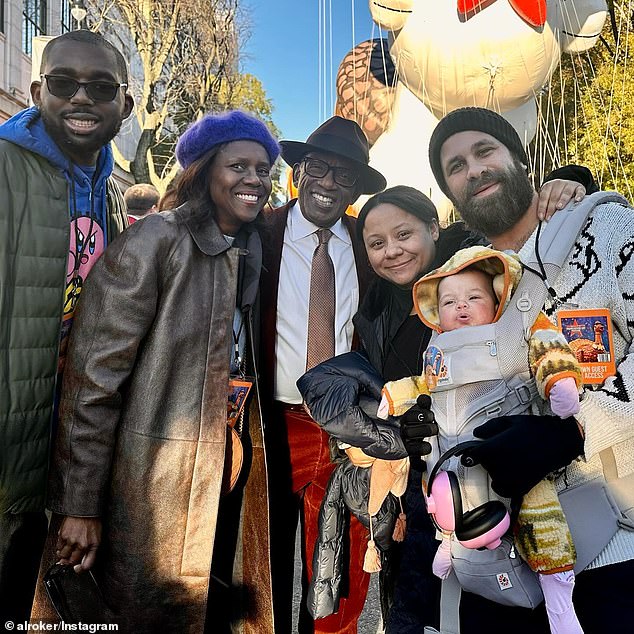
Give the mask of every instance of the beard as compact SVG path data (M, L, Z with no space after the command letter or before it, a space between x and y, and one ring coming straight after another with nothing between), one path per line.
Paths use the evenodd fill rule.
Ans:
M491 171L484 172L479 179L468 182L460 195L455 198L454 202L462 218L471 229L481 233L489 239L500 235L511 229L525 214L532 202L535 191L522 165L517 159L513 159L513 165L503 170ZM474 193L485 184L499 182L498 190L482 199L474 198Z
M69 133L67 129L63 126L60 116L51 116L43 107L41 110L41 117L45 128L47 132L62 152L68 156L78 157L83 155L87 160L80 163L87 166L89 158L92 154L96 154L116 136L120 130L123 122L120 117L114 117L111 122L100 129L100 131L87 137L75 136Z

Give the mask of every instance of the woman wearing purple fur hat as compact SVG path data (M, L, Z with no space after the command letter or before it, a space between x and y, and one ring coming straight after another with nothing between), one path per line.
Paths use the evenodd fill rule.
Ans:
M183 133L175 151L183 170L175 192L175 209L152 215L133 225L112 243L93 270L83 290L87 297L77 313L66 369L48 506L63 518L55 549L60 562L74 566L79 575L91 567L103 594L107 615L94 613L93 623L118 622L120 632L148 633L165 632L273 632L268 546L267 483L256 386L253 382L257 293L262 248L255 224L271 192L270 168L279 154L278 145L263 123L240 111L206 116ZM240 410L240 397L248 391L247 405Z

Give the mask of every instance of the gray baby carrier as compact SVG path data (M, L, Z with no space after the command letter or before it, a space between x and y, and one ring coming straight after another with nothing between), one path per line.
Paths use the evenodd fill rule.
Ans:
M524 262L525 270L516 290L499 320L493 324L460 329L432 336L425 358L425 367L430 363L435 374L443 374L432 392L433 409L440 431L428 463L434 465L440 454L459 443L473 438L473 429L490 419L501 416L526 413L537 396L537 390L528 365L528 345L531 329L579 234L593 209L598 205L609 203L629 204L621 195L611 192L597 192L576 205L568 205L541 228L538 247L539 259L534 251ZM454 470L460 481L464 510L472 509L490 499L499 499L491 490L488 475L481 465L465 469L456 457L445 463L444 468ZM458 608L461 588L453 572L443 583L441 602L441 634L460 634ZM605 522L622 525L629 520L615 508L613 513L606 513ZM611 486L620 484L609 468L610 459L601 455L605 475ZM574 513L570 513L569 522L588 497L584 494L581 499L570 496ZM571 525L577 552L581 550L577 533ZM424 629L426 634L436 633L435 629L428 626ZM605 489L598 486L597 495L605 495ZM543 272L544 280L532 271ZM560 501L566 512L564 495Z
M628 203L615 193L599 192L585 198L583 202L559 212L546 224L542 226L539 238L539 253L548 283L531 271L541 271L535 252L524 264L526 269L508 305L496 323L433 334L425 355L425 364L438 378L436 387L432 391L432 406L439 428L439 433L432 443L432 453L427 463L433 466L442 453L461 442L473 439L473 429L490 419L501 416L527 413L538 394L528 363L528 344L531 329L548 296L548 286L553 284L591 211L597 205L609 202ZM491 491L488 473L480 466L464 468L458 458L452 458L443 468L455 471L460 482L465 510L469 510L491 499L500 499Z

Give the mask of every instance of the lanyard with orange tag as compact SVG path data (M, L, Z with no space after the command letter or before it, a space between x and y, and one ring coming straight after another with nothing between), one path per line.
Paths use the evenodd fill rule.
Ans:
M243 337L244 316L240 314L239 325L236 331L234 322L233 335L233 354L231 362L232 370L237 373L229 377L227 404L227 426L228 424L225 464L231 466L223 471L222 494L228 494L235 486L241 473L244 456L242 441L243 424L246 404L251 388L254 382L252 378L245 376L245 360L241 353L241 348L245 347L241 341Z
M235 320L232 334L233 336L233 356L231 364L232 373L229 378L227 412L227 423L232 429L243 417L244 407L254 381L251 377L246 376L245 371L246 361L241 351L245 346L243 338L244 315L235 311L239 318L239 326L236 333L235 324ZM241 423L237 429L238 433L242 434Z
M226 494L233 490L241 473L244 454L241 438L245 404L252 386L254 382L246 377L231 377L229 381L227 408L227 423L229 427L227 431L226 464L231 466L223 471L222 493Z
M598 309L559 310L557 314L557 324L559 330L567 340L581 367L582 376L585 384L602 384L609 377L615 375L616 371L614 352L612 323L609 309Z
M583 380L586 385L598 385L603 383L607 378L616 374L616 368L614 354L612 322L609 310L604 308L588 309L576 309L577 305L562 301L548 280L545 268L539 253L539 239L542 226L541 221L538 226L535 241L535 253L539 267L539 271L523 263L523 268L538 276L544 283L548 292L552 308L556 310L558 329L564 336L573 352L580 366Z
M231 377L229 381L229 385L227 409L227 422L229 426L233 428L241 417L246 401L254 381L245 376L243 377Z

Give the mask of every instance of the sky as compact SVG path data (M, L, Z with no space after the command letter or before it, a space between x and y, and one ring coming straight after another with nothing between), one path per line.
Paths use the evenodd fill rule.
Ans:
M334 82L340 61L353 46L372 37L379 37L379 29L372 23L367 0L249 0L250 7L251 35L244 53L242 71L254 74L259 78L274 106L273 120L281 131L283 139L303 141L324 120L333 114L335 97ZM320 51L320 42L325 40L325 61ZM320 57L325 71L320 74ZM320 19L320 13L325 13L325 19Z

